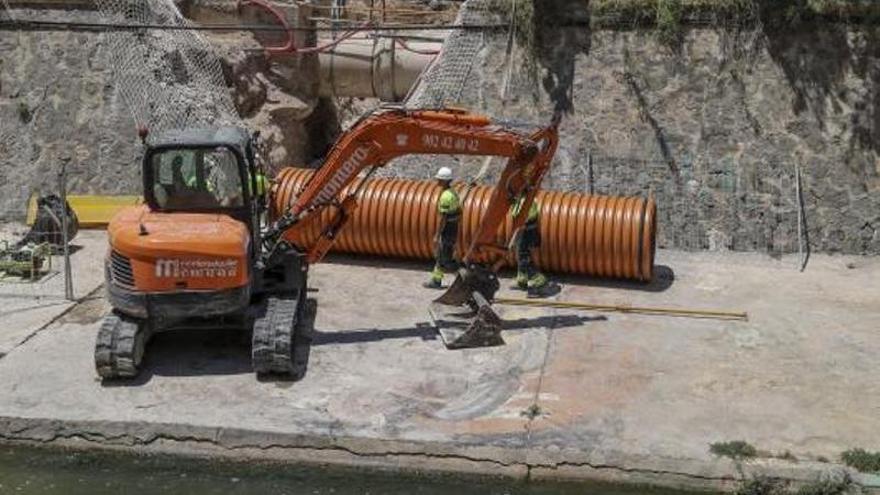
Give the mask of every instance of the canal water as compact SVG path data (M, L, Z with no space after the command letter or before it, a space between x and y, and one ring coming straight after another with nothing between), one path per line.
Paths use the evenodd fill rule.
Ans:
M368 495L634 495L638 494L672 495L676 492L589 484L527 483L505 480L479 480L442 476L418 477L391 472L297 466L286 464L248 464L164 456L123 454L114 452L83 452L0 445L0 494L37 495L166 495Z

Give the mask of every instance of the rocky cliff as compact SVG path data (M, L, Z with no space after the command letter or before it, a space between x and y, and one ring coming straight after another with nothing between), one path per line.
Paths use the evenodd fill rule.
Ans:
M0 30L0 220L21 220L26 210L26 200L33 193L57 192L61 162L68 161L68 189L76 193L139 194L141 187L140 168L141 146L132 115L122 98L110 63L111 35L91 32ZM317 97L314 59L271 61L259 50L260 46L250 34L221 34L205 34L223 64L224 78L244 125L261 132L268 145L271 165L277 167L293 164L306 164L321 156L340 130L333 101ZM13 13L20 18L93 22L102 20L96 11L16 9ZM171 53L152 58L161 61L174 61ZM186 80L155 84L177 84L186 90Z
M105 62L108 58L102 36L88 33L9 31L0 29L0 179L0 217L20 217L31 192L57 192L57 176L62 160L69 160L71 188L76 191L117 193L136 192L139 187L140 172L137 160L139 143L135 129L114 88L112 72ZM64 18L72 20L95 19L86 13L64 12ZM36 14L28 11L18 11L22 16Z
M505 33L484 34L458 103L503 118L547 123L555 110L564 112L561 146L547 187L607 194L653 194L658 201L660 246L690 249L736 249L780 253L796 251L801 240L819 251L880 254L880 28L825 22L787 26L684 27L674 46L659 41L656 32L624 25L591 30L590 14L579 0L536 1L535 65L527 63L527 48L517 47L508 59ZM73 191L115 193L139 190L138 145L133 126L116 94L101 35L81 33L0 32L0 216L22 215L25 198L35 189L52 189L61 158L70 157ZM338 132L334 103L309 96L315 89L302 81L284 82L307 73L296 67L279 67L240 47L250 39L227 37L214 40L226 63L226 75L241 116L270 139L275 164L305 163L320 155ZM429 176L437 162L421 160L389 166L389 174ZM501 88L509 67L513 78L505 98ZM88 13L63 12L64 18L88 17ZM802 171L799 198L796 168ZM462 177L474 173L461 168Z
M820 251L880 254L880 27L828 23L806 24L787 29L757 25L733 28L685 28L676 47L659 42L655 31L626 28L591 30L585 2L557 1L535 3L537 59L535 77L531 77L522 46L513 52L512 87L505 99L501 87L508 61L506 35L489 36L473 67L473 83L467 85L461 101L465 106L482 108L494 116L547 122L555 110L564 112L561 145L548 187L608 194L654 194L659 204L660 245L666 247L753 250L781 253L798 250L799 201L802 208L803 241ZM796 167L801 171L801 201L797 196ZM542 8L566 13L564 18L555 17Z

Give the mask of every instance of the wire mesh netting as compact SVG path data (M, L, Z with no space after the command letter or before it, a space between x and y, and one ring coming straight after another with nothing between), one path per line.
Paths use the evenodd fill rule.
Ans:
M696 176L687 159L681 162L681 181L670 180L668 163L661 159L613 156L597 152L589 154L589 159L570 168L551 174L544 186L553 189L578 190L590 194L616 196L652 196L657 202L658 245L662 247L689 250L728 250L764 252L773 255L798 252L799 246L798 222L802 218L798 203L795 168L791 167L790 173L780 172L775 177L765 176L755 180L736 168L708 179Z
M13 20L15 19L12 13L12 10L7 0L0 0L0 19L4 19Z
M220 61L208 42L195 30L151 30L146 29L132 32L108 32L110 64L114 70L117 88L137 124L147 126L152 130L189 127L210 124L236 124L240 122L230 93L225 83ZM107 22L137 25L142 24L187 27L193 25L180 12L172 0L143 0L136 2L125 0L93 0Z
M472 71L473 65L477 59L477 55L485 43L483 30L461 29L451 32L446 39L440 54L422 75L406 99L405 105L409 108L438 108L459 103L464 88ZM470 25L484 23L487 8L485 0L468 0L462 4L455 22L458 25Z
M597 149L590 153L577 146L578 137L567 135L563 139L553 167L544 183L544 188L616 196L653 196L658 203L658 243L661 247L690 250L719 250L756 251L777 255L796 252L806 241L806 227L802 225L803 235L798 234L799 221L803 222L797 199L794 167L784 163L758 174L733 166L706 171L704 162L685 156L675 156L680 172L671 174L669 160L663 157L629 154L631 150ZM431 108L449 106L486 109L496 118L508 116L511 111L524 111L523 105L508 106L506 100L508 69L514 65L519 66L512 75L520 99L535 85L523 70L523 53L507 50L504 62L500 56L508 34L461 30L450 34L440 55L424 73L406 101L406 106L412 108ZM426 170L424 158L397 160L387 174L424 178L439 166L450 166L462 180L468 180L476 169L482 170L479 162L468 158L431 157L431 168ZM461 7L456 23L473 24L507 20L498 10L499 3L488 0L467 0ZM491 182L498 167L493 167L483 179ZM526 113L534 117L541 112L525 108Z

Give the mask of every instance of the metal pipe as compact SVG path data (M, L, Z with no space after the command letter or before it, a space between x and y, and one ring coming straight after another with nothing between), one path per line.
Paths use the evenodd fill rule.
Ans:
M521 299L515 298L495 298L492 303L505 305L584 310L599 311L608 311L654 315L682 317L701 318L731 320L747 320L749 315L745 312L739 312L708 310L700 310L654 307L643 307L624 305L606 305L558 301Z
M433 59L437 50L441 47L441 43L411 41L401 45L399 40L393 38L346 39L330 50L320 52L318 56L320 69L320 90L322 96L355 97L375 97L387 101L399 101L404 98L423 70Z
M542 243L535 253L536 266L549 271L648 281L652 279L655 248L656 206L653 200L635 197L607 197L555 191L540 191L536 197L541 210L540 227ZM359 206L333 246L333 251L405 258L430 259L433 255L433 240L439 225L437 209L441 188L433 181L379 178L368 180L357 195ZM472 238L487 207L492 187L476 186L462 193L467 188L462 184L456 184L462 196L462 217L457 248L459 257ZM285 210L313 173L310 169L286 168L281 170L272 187L272 215L276 217ZM334 213L333 208L325 208L321 221L302 229L303 237L291 240L310 247L320 233L321 224L326 224ZM497 243L509 238L511 219L509 218L498 234ZM342 192L343 197L353 190L349 188ZM507 261L511 265L514 261L511 255Z
M61 164L61 169L58 176L62 207L62 215L61 222L64 262L64 272L65 298L70 301L74 300L71 266L70 261L68 223L69 214L67 200L67 177L66 172L69 159L63 158Z

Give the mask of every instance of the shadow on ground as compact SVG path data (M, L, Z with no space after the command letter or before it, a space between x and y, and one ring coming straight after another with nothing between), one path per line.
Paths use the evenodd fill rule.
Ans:
M156 376L176 377L237 375L253 373L251 362L251 333L242 329L181 329L157 334L149 343L140 374L135 379L127 380L119 379L102 381L104 387L124 387L145 385ZM304 317L297 329L294 362L295 371L293 377L259 376L260 382L294 383L306 377L312 346L376 342L391 339L418 338L424 340L440 340L435 326L428 322L419 322L410 327L382 329L361 329L337 332L325 332L315 329L314 325L318 302L309 298ZM578 327L590 322L607 321L605 316L560 315L505 320L503 324L504 333L540 328L551 328L555 330ZM456 352L439 347L437 352Z
M655 265L654 270L654 276L650 282L644 282L629 280L610 279L572 275L557 275L553 276L554 280L563 285L586 287L595 287L648 292L662 292L670 288L673 284L675 280L675 274L672 268L666 265Z
M249 329L218 328L214 329L192 329L182 328L155 334L148 344L140 373L135 379L104 379L101 384L106 387L139 386L147 383L155 376L182 377L212 375L216 376L227 375L252 374L251 353L251 333ZM294 364L294 374L290 377L261 376L259 381L282 382L295 382L304 378L308 367L315 317L317 313L317 301L308 298L302 319L298 324L295 337Z
M576 286L589 286L651 292L662 292L671 287L675 280L675 274L672 268L666 265L655 265L653 279L649 283L629 280L617 280L581 275L548 273L548 276L560 284ZM426 280L433 266L433 262L422 260L392 259L365 255L341 254L332 254L327 258L327 262L338 264L377 268L392 268L396 270L416 271L425 273ZM500 277L513 279L515 275L514 270L506 269L500 272ZM502 287L506 282L502 281Z

